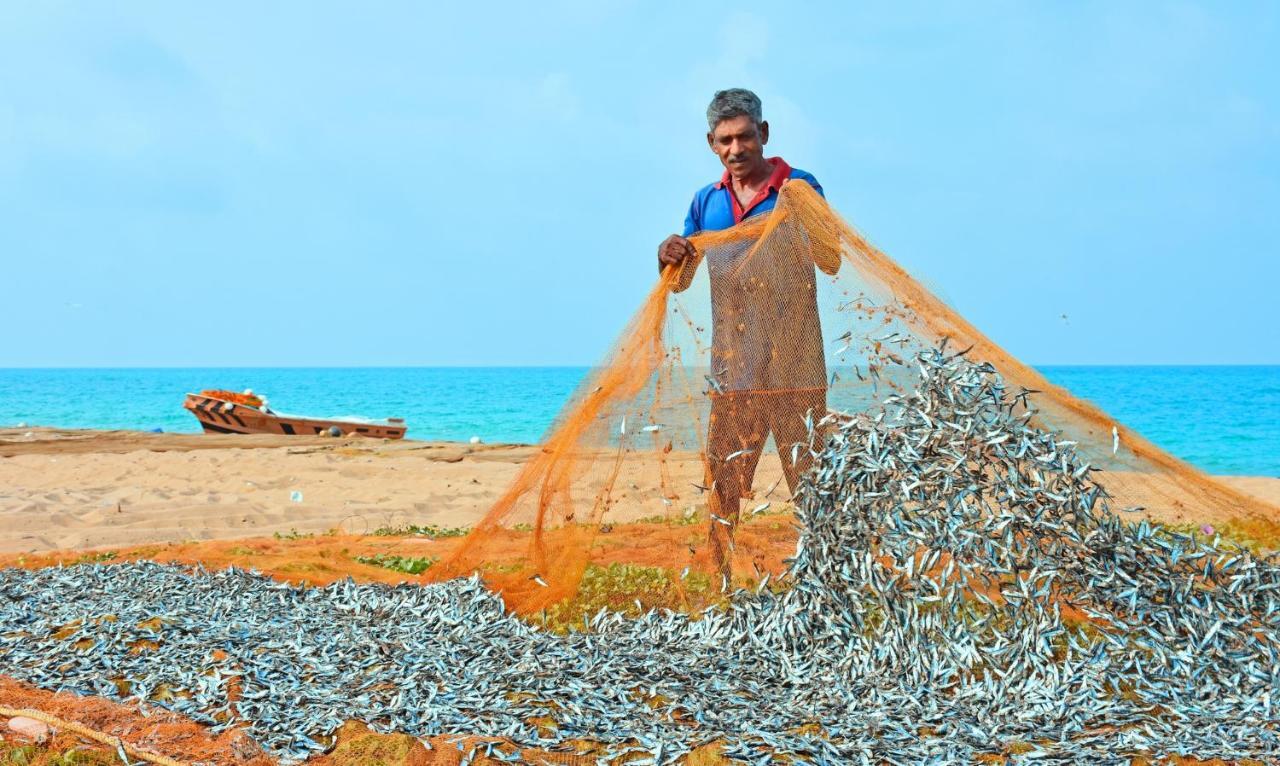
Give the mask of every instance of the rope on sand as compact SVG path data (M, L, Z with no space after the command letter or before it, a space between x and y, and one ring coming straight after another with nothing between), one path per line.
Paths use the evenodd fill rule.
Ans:
M113 746L127 755L161 766L190 766L190 764L142 749L125 742L120 738L87 727L78 723L61 719L38 710L30 709L17 709L0 706L0 717L27 717L43 722L55 728L65 730L106 745Z

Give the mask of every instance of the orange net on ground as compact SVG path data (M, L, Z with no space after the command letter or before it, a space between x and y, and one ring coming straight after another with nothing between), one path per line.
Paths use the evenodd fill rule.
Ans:
M430 571L439 580L480 570L518 612L534 612L576 593L593 549L607 546L610 523L655 518L688 532L668 537L665 550L646 554L676 571L708 573L717 584L732 578L761 578L772 570L744 517L786 512L813 455L810 449L827 412L870 413L889 396L913 385L916 354L945 342L949 350L994 366L1009 389L1033 398L1034 426L1062 434L1093 467L1116 507L1139 506L1166 522L1229 518L1271 527L1280 510L1226 486L1158 448L1096 407L1052 383L996 345L852 228L806 183L788 183L772 213L752 218L730 230L694 235L697 258L664 272L607 357L589 374L567 403L537 454L452 557ZM517 568L489 556L490 543L510 528L533 529L527 565Z

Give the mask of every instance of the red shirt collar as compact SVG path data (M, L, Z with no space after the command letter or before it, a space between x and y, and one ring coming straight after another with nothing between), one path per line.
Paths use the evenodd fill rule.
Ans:
M724 188L728 190L732 205L735 223L740 223L753 208L768 197L770 193L778 191L791 174L792 168L780 157L773 157L766 160L773 169L764 187L744 206L739 202L730 185L730 173L726 169L720 181L716 184L716 188Z

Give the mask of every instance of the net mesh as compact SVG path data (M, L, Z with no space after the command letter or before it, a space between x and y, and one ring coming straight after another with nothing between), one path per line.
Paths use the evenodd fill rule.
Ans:
M762 533L742 521L756 515L788 514L831 423L830 411L851 415L880 411L885 400L914 386L920 352L939 349L993 366L1033 427L1057 434L1089 468L1114 507L1137 508L1165 522L1234 521L1271 530L1280 508L1232 488L1166 453L1092 404L1060 388L992 342L840 218L808 184L787 183L773 211L727 230L694 235L697 256L665 271L603 361L588 374L560 413L536 455L452 556L430 571L439 580L480 571L518 613L535 612L576 594L589 562L610 546L608 535L614 524L642 520L666 526L644 549L645 561L685 573L670 584L679 593L690 572L705 573L721 584L779 573L781 562L767 555ZM529 535L529 558L519 568L489 555L496 537ZM972 428L962 412L938 427Z

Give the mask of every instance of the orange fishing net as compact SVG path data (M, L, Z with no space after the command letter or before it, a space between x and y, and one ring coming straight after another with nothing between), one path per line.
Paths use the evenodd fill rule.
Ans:
M918 376L914 355L946 341L948 350L994 365L1010 391L1027 393L1036 411L1034 425L1063 433L1096 469L1115 507L1139 506L1167 521L1235 518L1270 525L1280 510L1230 488L1161 450L1087 401L1076 398L997 346L848 225L805 183L785 184L774 210L725 231L694 235L697 258L665 271L606 358L592 371L567 403L534 458L453 556L430 571L438 579L481 571L519 612L535 611L574 594L593 551L608 547L611 525L644 518L674 528L646 558L673 570L705 572L716 578L761 578L771 568L744 518L788 512L793 494L812 459L811 439L821 436L821 418L830 410L867 413ZM487 544L513 528L533 528L532 546L523 568L490 559Z
M256 408L260 408L264 401L256 395L217 389L201 390L202 395L234 403L248 406Z

